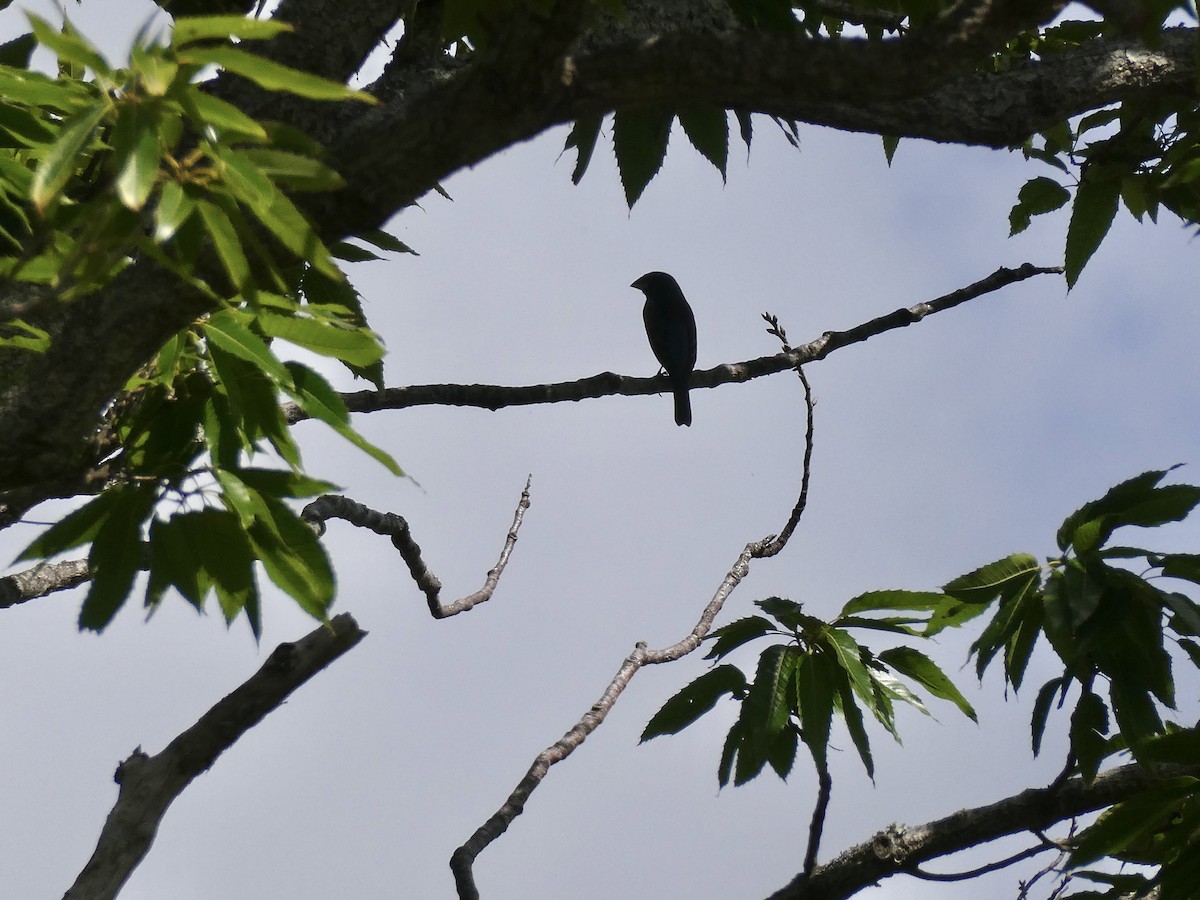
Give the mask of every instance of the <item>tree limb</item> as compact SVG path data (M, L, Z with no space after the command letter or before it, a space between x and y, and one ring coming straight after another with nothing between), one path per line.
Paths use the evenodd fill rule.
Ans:
M517 386L445 384L416 385L345 393L341 396L351 412L370 412L427 405L461 406L498 410L505 407L572 401L610 396L636 396L658 394L667 389L667 376L633 377L604 372L580 380L539 385ZM1060 267L1039 267L1026 263L1014 269L1002 267L979 281L938 298L894 311L844 331L829 331L805 345L774 355L693 372L690 384L692 388L710 388L775 374L825 357L839 349L894 329L911 325L931 315L1037 275L1062 273ZM290 402L284 406L287 419L291 424L309 418L305 412Z
M63 900L112 900L149 849L166 810L192 780L212 766L218 756L287 699L292 692L355 645L366 635L349 614L341 614L296 642L279 644L256 674L215 705L156 756L148 756L139 748L118 766L114 778L120 786L118 798L104 825L95 851Z
M1057 787L1030 789L986 806L961 810L939 820L913 827L893 825L806 876L803 872L767 900L843 900L889 876L906 873L923 862L950 854L1011 834L1041 830L1066 819L1101 809L1130 798L1166 778L1200 774L1200 766L1159 765L1153 773L1134 763L1099 774L1090 786L1077 777Z

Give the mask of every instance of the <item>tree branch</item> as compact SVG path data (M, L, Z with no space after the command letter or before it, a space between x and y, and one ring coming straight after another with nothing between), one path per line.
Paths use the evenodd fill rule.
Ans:
M750 560L772 556L780 551L804 510L810 471L814 403L807 381L800 372L805 391L807 425L805 450L803 457L800 498L778 538L772 535L746 545L706 606L692 630L675 644L656 650L639 641L630 655L625 659L599 699L563 737L537 755L528 771L498 810L474 832L466 842L453 852L450 863L460 900L478 900L480 895L474 879L473 865L480 852L501 836L523 810L527 800L544 779L553 765L565 759L600 726L632 679L643 666L673 661L689 654L698 647L711 628L724 603L748 573Z
M341 396L351 412L370 412L427 405L463 406L497 410L506 407L572 401L610 396L634 396L658 394L668 389L667 376L633 377L604 372L580 380L548 384L521 386L444 384L418 385L345 393ZM935 299L904 308L843 331L829 331L805 345L774 355L693 372L691 388L712 388L774 374L820 359L839 349L883 333L919 322L924 318L1037 275L1062 273L1060 267L1038 267L1028 263L1013 269L1003 267L979 281ZM289 402L283 409L290 424L309 418L305 412Z
M330 518L341 518L359 527L366 527L377 534L389 536L408 568L419 589L425 594L431 615L436 619L443 619L468 610L490 599L515 545L525 511L530 505L530 475L522 493L497 564L488 571L484 586L479 590L447 605L440 603L441 582L428 568L421 555L421 549L412 537L408 522L400 515L379 512L340 495L324 495L306 506L300 515L315 526L323 534L325 521Z
M11 607L48 594L73 588L91 579L91 574L87 560L81 559L51 564L45 563L0 579L0 608Z
M889 876L908 873L921 863L1015 833L1041 830L1060 821L1107 807L1138 794L1162 780L1176 776L1200 774L1200 766L1160 765L1153 773L1134 763L1101 773L1090 786L1077 777L1058 787L1031 789L983 807L961 810L941 819L915 827L893 825L806 876L803 871L784 888L770 896L767 900L843 900Z
M118 766L114 777L120 787L117 801L106 821L94 853L63 900L108 900L113 899L149 849L166 810L195 777L210 768L220 754L287 699L292 692L355 645L366 635L349 614L341 614L295 643L279 644L257 673L214 706L156 756L148 756L138 748Z

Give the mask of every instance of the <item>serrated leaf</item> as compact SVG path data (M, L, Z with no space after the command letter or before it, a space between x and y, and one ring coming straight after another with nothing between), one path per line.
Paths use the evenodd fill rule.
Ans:
M1166 779L1143 790L1136 796L1107 809L1093 825L1084 830L1076 839L1070 861L1073 866L1084 865L1103 857L1117 855L1128 846L1142 840L1161 827L1162 819L1171 813L1185 800L1195 797L1200 788L1200 780L1191 775Z
M900 141L899 136L882 135L881 137L887 165L890 168L892 164L896 150Z
M257 557L262 563L270 579L314 618L325 620L334 596L334 575L325 551L312 528L280 501L264 496L261 503L266 513L249 529L249 537Z
M868 737L864 727L862 714L855 700L855 693L844 671L839 668L833 673L837 690L837 702L836 707L841 714L869 777L873 780L874 768Z
M275 19L258 19L234 15L183 16L175 20L171 40L174 47L182 47L198 41L213 40L223 41L231 37L247 40L265 40L293 30L292 26Z
M895 590L879 590L863 593L847 602L839 613L839 617L870 611L885 610L937 610L946 600L945 594L938 592Z
M1040 572L1040 564L1031 554L1015 553L954 579L942 588L945 592L964 602L975 603L991 603L1016 581L1030 578Z
M1027 229L1032 216L1048 213L1062 207L1070 198L1069 191L1054 180L1044 176L1031 179L1024 184L1018 194L1018 201L1009 213L1010 229L1010 237Z
M216 205L206 200L196 200L195 209L204 225L220 260L233 286L240 291L245 289L250 279L250 267L242 247L241 240L235 227L226 212Z
M738 697L744 696L747 686L743 673L733 665L720 665L700 676L666 701L645 727L638 741L645 742L658 736L678 733L712 709L721 698L727 695Z
M344 438L379 462L395 475L403 476L404 472L388 453L368 441L349 425L349 414L340 396L321 375L300 364L289 362L287 366L293 378L292 386L285 388L300 407L313 417L325 422Z
M268 335L285 340L318 354L336 358L358 366L369 366L381 360L385 351L373 333L362 329L351 329L328 322L301 316L284 316L263 310L258 317L259 324Z
M1034 704L1031 719L1032 752L1035 757L1039 755L1045 727L1056 692L1060 697L1060 703L1070 682L1069 676L1065 675L1047 681L1040 689Z
M110 490L115 495L112 507L95 534L88 558L88 565L91 581L79 617L79 628L100 632L107 626L128 596L134 580L143 563L144 549L141 526L153 508L155 494L153 486L123 486Z
M233 311L224 310L212 315L203 325L203 331L206 338L218 347L231 355L251 364L266 374L276 383L285 388L293 387L291 374L281 361L274 355L266 343L242 323Z
M330 482L310 477L302 473L280 469L242 468L237 471L238 478L245 484L260 494L277 497L299 499L337 491L338 487Z
M577 159L571 177L573 184L578 185L581 181L591 160L603 120L603 116L592 116L579 119L573 125L564 145L564 150L573 147L577 149Z
M673 112L658 108L617 109L614 117L613 136L616 159L628 206L632 208L648 184L659 171L665 158L671 127L674 117Z
M404 253L415 255L420 255L405 243L389 233L381 229L375 229L356 234L355 237L386 251Z
M878 654L878 659L897 671L922 685L936 696L954 703L970 720L978 722L977 714L971 705L948 677L934 662L921 652L911 648L902 646L886 650Z
M33 147L52 143L57 135L57 131L49 127L40 117L21 107L0 102L0 128L14 138L17 146ZM5 142L5 146L10 146L9 142Z
M1109 723L1107 707L1099 696L1089 690L1082 695L1071 718L1070 729L1070 738L1072 751L1076 758L1084 783L1090 785L1096 776L1099 766L1106 754Z
M1068 289L1073 288L1086 264L1098 248L1109 230L1117 210L1120 190L1120 180L1107 177L1090 177L1086 169L1077 190L1067 231L1065 258L1065 273Z
M729 148L729 136L728 115L723 107L698 104L685 104L678 109L679 121L692 145L719 171L725 182Z
M68 514L45 530L27 546L16 558L16 562L48 558L92 541L119 501L119 490L113 489L101 493L84 505Z
M868 707L874 709L875 701L870 675L861 659L861 648L851 636L841 629L829 628L823 637L822 643L838 666L845 674L854 691Z
M57 139L37 166L30 191L30 199L39 212L43 211L57 198L77 167L84 149L94 135L96 129L108 110L107 102L98 102L69 117L64 123Z
M769 634L777 634L778 630L772 622L760 616L748 616L737 620L712 632L707 638L713 641L713 646L706 655L705 659L718 660L751 641Z
M832 715L835 703L836 681L832 663L824 653L817 652L804 655L795 671L795 702L799 711L803 740L808 747L819 771L827 770L827 757Z
M181 62L202 66L215 65L227 71L241 76L268 90L284 92L315 100L351 100L372 104L379 102L370 95L337 82L280 64L232 46L188 47L180 52Z
M37 41L33 33L27 33L6 42L0 45L0 65L6 66L18 69L28 69L34 49L36 49Z

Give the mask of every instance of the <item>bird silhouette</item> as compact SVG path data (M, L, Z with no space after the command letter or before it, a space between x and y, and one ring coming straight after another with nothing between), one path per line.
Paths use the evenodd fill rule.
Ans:
M692 420L689 392L690 379L697 357L697 339L694 315L675 279L670 274L654 271L646 274L634 281L631 286L642 291L646 297L643 313L644 324L651 348L669 379L674 397L676 425L691 426Z

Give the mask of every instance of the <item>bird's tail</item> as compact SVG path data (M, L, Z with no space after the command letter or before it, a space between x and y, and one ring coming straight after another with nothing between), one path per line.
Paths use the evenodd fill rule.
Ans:
M692 415L690 401L689 391L687 386L673 388L676 425L683 426L690 426L692 423Z

